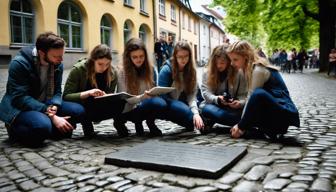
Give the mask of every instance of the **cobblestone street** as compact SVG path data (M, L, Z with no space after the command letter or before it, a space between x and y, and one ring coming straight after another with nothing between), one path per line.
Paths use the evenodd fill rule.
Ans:
M95 125L95 130L98 134L95 138L88 140L83 139L83 134L80 126L75 130L72 139L66 139L58 141L47 140L45 147L36 149L24 148L17 144L9 144L6 129L1 121L0 126L0 191L89 191L124 191L128 192L147 191L167 191L171 192L190 191L194 192L217 191L245 191L249 192L256 191L336 191L336 80L314 71L303 71L305 73L283 74L292 97L300 112L301 128L290 127L286 136L297 140L302 146L289 142L277 143L262 139L233 139L226 133L215 132L205 135L201 135L197 133L184 132L184 128L166 121L157 121L158 127L162 129L164 136L160 138L139 137L135 135L134 126L129 122L127 126L131 132L131 136L119 139L110 119ZM219 179L206 179L132 168L125 168L104 164L104 159L107 154L142 143L149 139L153 139L168 142L174 142L208 146L245 146L249 149L246 156ZM0 69L0 98L4 94L7 78L7 69ZM144 131L148 132L147 126Z

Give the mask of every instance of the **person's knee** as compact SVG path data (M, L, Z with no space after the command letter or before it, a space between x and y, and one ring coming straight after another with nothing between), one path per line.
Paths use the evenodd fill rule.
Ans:
M157 109L162 110L166 108L167 108L167 104L165 100L159 97L154 97L153 99L152 97L152 102L153 104Z

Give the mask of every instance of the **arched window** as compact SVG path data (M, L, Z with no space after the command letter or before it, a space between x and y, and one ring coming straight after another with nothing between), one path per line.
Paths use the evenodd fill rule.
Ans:
M23 44L21 45L29 44L33 44L34 30L34 15L32 7L30 0L12 0L10 6L10 10L11 42L13 44Z
M130 39L131 35L132 29L130 21L126 21L124 24L124 42L126 45L126 42Z
M62 3L58 9L58 33L67 43L67 47L73 49L77 49L82 48L82 18L80 10L76 5L68 1L66 1Z
M104 15L101 20L100 28L101 30L101 43L104 44L105 44L111 47L112 43L112 23L108 17L107 15Z
M139 38L142 39L142 40L145 44L147 39L146 36L146 30L144 25L141 25L139 29Z

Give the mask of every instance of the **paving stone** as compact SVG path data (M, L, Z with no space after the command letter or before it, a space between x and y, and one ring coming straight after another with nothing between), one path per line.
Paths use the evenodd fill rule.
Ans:
M42 185L49 186L54 183L60 182L61 181L65 181L69 179L65 177L56 177L52 179L47 179L42 181Z
M78 176L76 179L75 178L76 182L80 182L85 181L91 179L95 177L94 175L82 175Z
M165 186L165 187L153 189L146 191L149 192L185 192L188 190L183 188L171 186Z
M225 191L227 191L232 188L230 185L228 185L220 183L215 183L214 185L217 189Z
M160 175L162 174L158 172L146 171L138 171L140 172L135 172L127 175L126 178L134 181L141 182L141 183L144 182L148 181L159 176Z
M271 170L271 168L267 166L261 165L257 165L253 167L249 172L244 175L244 178L248 180L255 181L256 181L262 178L265 174Z
M296 181L308 181L309 182L314 180L314 178L312 176L308 175L294 175L296 176L292 176L291 179L291 180Z
M47 169L43 170L44 173L47 174L51 175L55 177L65 176L66 175L70 174L69 172L56 167L54 167Z
M225 177L220 178L219 181L220 182L224 184L231 184L235 182L240 179L243 175L244 174L233 172L228 172L228 173L223 176Z
M307 184L298 182L293 182L289 184L286 188L290 189L293 188L308 189L309 187Z
M66 181L62 181L54 183L49 186L52 188L57 188L61 186L72 185L74 184L74 181L72 180L64 180Z
M31 191L32 192L55 192L55 190L51 188L39 187L41 188L37 188Z
M189 191L192 192L209 192L218 191L216 187L206 186L202 186L204 187L198 187L191 190Z
M272 164L275 159L273 156L263 156L265 157L260 157L253 160L254 165L255 164L262 165L268 165Z
M267 182L272 180L276 178L278 177L276 176L280 175L276 172L271 172L267 173L267 174L262 183L262 184L266 184Z
M121 186L120 189L119 187L117 191L120 192L124 191L134 186L133 184L126 184L128 185Z
M2 188L1 187L1 192L11 192L17 189L15 185L8 185L10 186L6 186Z
M270 181L269 181L264 185L264 189L276 190L280 190L284 188L287 184L291 182L289 179L274 179Z
M322 191L320 192L325 191L332 191L332 184L330 180L322 178L317 178L313 183L311 187L311 190L316 191L314 190L318 191Z
M261 188L257 183L249 181L243 181L239 183L238 184L238 185L233 188L232 191L235 192L259 192Z
M109 181L113 183L123 180L123 178L118 176L114 176L113 177L109 177L108 176L107 181Z
M132 182L129 180L121 180L123 181L119 181L113 184L106 186L105 189L115 190L119 190L117 189L119 188Z
M41 187L39 185L34 182L30 180L23 182L19 184L19 186L22 190L27 191L32 190L36 188Z
M126 191L125 189L125 192L143 192L147 190L148 188L146 186L142 185L138 185L134 186L130 188L129 187Z
M85 192L92 191L96 189L96 186L90 185L89 186L85 186L85 187L79 189L78 192Z

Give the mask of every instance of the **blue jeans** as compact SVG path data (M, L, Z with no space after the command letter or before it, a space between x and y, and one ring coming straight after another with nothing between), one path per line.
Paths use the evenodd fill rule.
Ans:
M185 127L189 130L194 130L193 117L194 115L191 110L189 106L184 102L167 98L166 100L167 104L167 108L164 114L163 113L161 118L167 120L171 121L181 126Z
M265 90L261 88L256 88L250 97L241 120L238 125L241 130L247 130L253 127L257 127L263 132L269 135L282 134L286 133L289 126L289 115L287 111L280 105L272 95Z
M141 122L144 120L150 121L154 121L155 119L159 118L159 115L163 113L167 106L166 101L160 97L153 97L144 100L134 109L132 111L122 114L121 118L125 121L129 120L133 122Z
M52 123L49 117L45 114L41 112L37 111L23 111L16 117L10 128L8 128L9 134L11 138L16 141L22 142L24 144L30 145L41 144L45 139L50 138L54 138L67 137L71 136L72 132L64 134L59 131ZM77 103L63 101L61 106L58 108L57 115L60 116L68 116L72 117L68 120L75 128L76 123L84 121L85 115L84 117L85 111L83 106Z
M213 104L205 104L201 111L202 116L216 123L232 126L238 123L240 119L241 115L241 110L239 109L232 109L227 107L223 108Z

